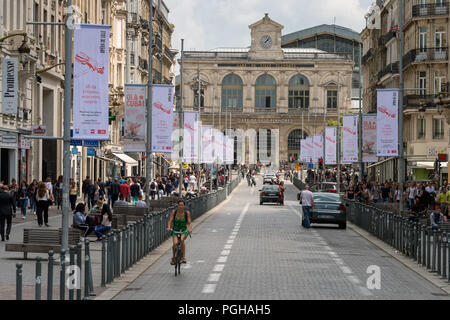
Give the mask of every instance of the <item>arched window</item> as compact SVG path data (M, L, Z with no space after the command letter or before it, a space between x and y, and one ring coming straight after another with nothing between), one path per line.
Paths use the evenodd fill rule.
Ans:
M288 137L288 148L289 162L293 162L298 160L299 156L301 143L301 139L305 139L308 135L302 130L298 129L291 132Z
M263 74L256 80L255 87L255 108L262 110L272 109L276 109L276 81L272 76L267 74Z
M301 109L309 109L309 99L310 95L309 86L309 82L307 78L302 75L297 75L292 77L289 83L289 108L296 109L300 108Z
M227 111L227 108L232 108L238 110L243 108L243 82L241 78L237 75L233 74L229 74L223 79L222 84L222 97L221 104L223 111Z

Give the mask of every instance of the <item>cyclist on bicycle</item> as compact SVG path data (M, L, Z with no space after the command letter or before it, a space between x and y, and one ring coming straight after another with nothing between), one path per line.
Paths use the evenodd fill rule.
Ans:
M180 199L178 202L178 208L172 211L168 222L167 231L170 231L172 223L173 221L173 231L180 232L184 232L181 236L182 261L184 263L186 263L185 252L185 243L184 241L191 232L192 232L191 215L189 211L185 209L185 201ZM174 233L172 233L173 243L173 256L171 261L171 265L175 264L174 258L178 240L177 239L177 235Z

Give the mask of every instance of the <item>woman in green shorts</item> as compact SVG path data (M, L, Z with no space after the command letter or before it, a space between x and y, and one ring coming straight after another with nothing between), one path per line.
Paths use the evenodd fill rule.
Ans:
M179 232L184 232L181 236L181 241L182 257L183 255L182 262L186 264L185 251L185 243L184 241L191 231L192 233L191 215L189 211L185 209L185 204L184 200L179 200L177 209L172 211L168 222L167 231L170 231L172 223L173 221L173 230ZM173 256L171 262L172 265L174 265L174 257L177 244L177 235L174 233L172 233L173 243Z

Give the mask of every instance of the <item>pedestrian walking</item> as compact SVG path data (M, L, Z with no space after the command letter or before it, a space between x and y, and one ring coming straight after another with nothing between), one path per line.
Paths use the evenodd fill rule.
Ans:
M83 201L86 202L86 198L88 197L87 189L90 183L89 184L90 180L90 177L88 176L86 176L86 178L82 183L82 189L83 197Z
M46 180L45 184L49 193L49 197L51 201L49 201L49 206L51 206L55 201L53 186L52 181L50 177L49 176Z
M15 217L16 213L16 202L12 195L9 193L9 189L7 186L0 184L0 231L1 241L5 241L5 236L8 241L11 230L12 226L12 217ZM5 221L6 223L6 235L5 232Z
M22 214L22 219L26 219L27 209L28 199L29 197L28 186L25 180L23 180L18 191L18 197L21 210Z
M312 192L309 189L309 185L306 185L304 190L301 192L300 203L302 207L302 208L303 215L302 226L306 228L310 228L310 212L314 207L314 201Z
M132 203L135 204L138 200L139 195L141 190L141 188L139 184L136 179L133 179L133 183L130 187L130 192L132 200Z
M120 186L120 192L124 197L124 198L128 203L130 200L131 195L130 191L130 187L129 184L125 181Z
M88 180L87 183L86 191L87 197L87 202L89 211L94 204L94 199L95 187L91 180Z
M150 184L150 195L152 200L155 200L155 197L157 193L157 184L155 180L152 180Z
M113 183L110 185L111 201L111 207L114 207L114 203L118 200L120 192L120 185L118 181L118 178L115 178Z
M71 206L71 210L73 211L75 210L76 202L78 195L78 188L74 180L73 182L73 179L70 185L69 194L69 198Z
M41 182L39 185L36 196L37 204L37 216L38 224L41 228L44 222L47 227L49 227L48 220L48 211L50 199L50 194L44 182Z
M161 199L163 197L164 193L164 185L161 179L159 179L158 182L158 199Z
M62 204L63 186L63 176L59 176L57 181L55 185L55 194L56 204L58 211L61 207L62 210Z
M35 216L36 214L37 207L36 198L36 193L38 189L38 183L36 179L33 179L32 183L28 186L29 197L30 207L29 207L32 211Z

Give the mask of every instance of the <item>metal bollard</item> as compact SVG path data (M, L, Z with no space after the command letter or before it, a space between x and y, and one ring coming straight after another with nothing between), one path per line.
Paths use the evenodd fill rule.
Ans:
M437 238L436 234L437 234L436 230L433 230L433 243L432 260L432 268L431 272L436 272L436 251L437 247L436 246L437 242Z
M93 284L92 271L91 261L90 254L90 246L89 248L90 242L88 241L86 241L86 246L85 250L86 260L88 260L88 266L87 271L88 277L88 281L89 287L88 285L89 291L89 295L91 296L95 296L94 288Z
M443 244L443 251L442 264L443 262L442 271L442 278L444 278L445 280L447 273L447 251L448 237L448 233L444 233L446 234L443 234L444 239Z
M22 300L22 270L23 264L21 263L17 263L16 266L16 300Z
M437 273L440 277L441 273L441 249L442 233L440 232L438 232L437 241L437 251L438 249L437 256Z
M125 228L124 238L125 244L124 248L125 250L125 270L128 270L129 266L129 228L128 224Z
M120 232L118 229L115 233L115 263L115 278L118 278L120 275Z
M427 229L427 269L431 269L431 229L429 226Z
M106 287L106 276L105 272L106 264L106 238L103 234L102 239L102 246L101 265L101 287Z
M426 267L426 225L422 225L422 266Z
M48 270L47 289L47 300L52 300L53 292L53 272L54 256L53 258L54 253L51 249L48 254L49 255L48 260Z
M61 250L60 259L60 300L65 300L65 256L66 252L65 249L63 249Z
M121 264L121 273L124 273L125 271L125 262L126 264L125 258L126 244L125 239L126 241L126 234L125 236L126 230L124 227L122 230L122 245Z
M36 264L35 283L35 300L41 300L41 286L42 266L42 258L38 256L37 258L36 256Z
M111 267L111 262L110 264L111 256L111 233L108 233L106 236L107 250L106 255L107 253L106 262L106 283L109 284L111 283L111 276L110 278L111 272L110 273Z
M89 257L86 251L85 254L85 265L84 286L84 296L83 300L89 300ZM89 240L86 239L85 242L85 248L87 249L89 245Z
M82 244L80 241L77 245L77 266L80 273L80 278L81 280L82 255ZM80 283L77 289L76 298L77 300L81 300L81 283Z
M73 266L75 258L74 259L75 253L75 246L70 246L69 250L70 254L70 266ZM74 289L72 288L70 289L69 290L69 300L74 300Z
M417 263L420 264L422 260L422 245L421 241L422 229L422 225L419 225L418 223L417 228L418 228L417 233Z

